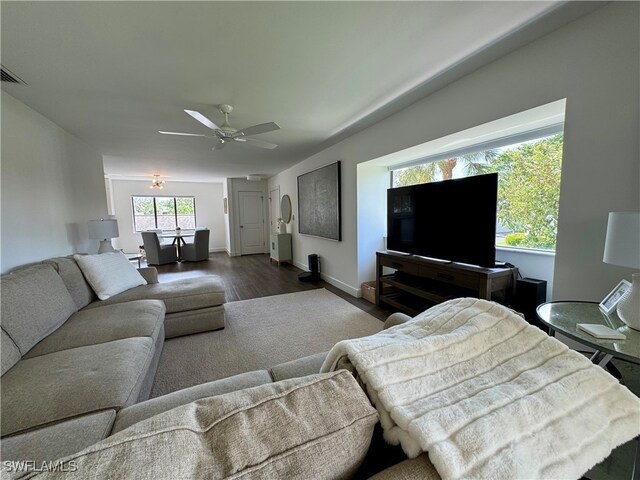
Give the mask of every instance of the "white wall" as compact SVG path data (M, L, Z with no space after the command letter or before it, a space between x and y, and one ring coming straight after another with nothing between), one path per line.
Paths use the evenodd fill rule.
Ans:
M87 221L106 216L107 210L101 155L55 124L3 91L1 101L2 130L1 199L1 269L5 272L19 265L35 262L51 257L81 252L97 253L98 241L88 240Z
M499 247L496 252L496 260L510 263L518 267L520 276L524 277L547 281L547 286L546 297L547 301L552 299L553 285L553 277L555 261L555 254L548 252L541 252L522 249L514 249Z
M301 236L297 232L297 221L293 222L294 263L305 264L308 253L318 253L322 258L323 273L345 286L344 290L354 292L359 286L358 240L357 193L356 165L371 159L563 98L567 98L562 181L553 298L601 300L624 275L629 278L632 271L603 264L602 253L608 211L639 209L640 155L638 142L640 89L639 3L635 2L617 2L608 5L460 79L396 114L309 158L269 179L269 188L280 184L281 194L290 193L295 207L297 201L296 176L336 160L342 160L342 220L343 242L337 242Z
M205 227L210 228L209 251L225 251L225 223L223 209L223 183L197 183L168 181L162 190L153 190L149 188L150 182L122 180L111 180L112 191L111 195L114 206L114 213L118 221L120 237L114 241L114 245L129 253L138 252L142 239L140 233L136 233L134 229L131 196L136 195L189 196L195 196L196 222L198 227Z
M357 269L356 226L356 162L350 162L347 157L331 154L335 149L352 139L347 139L339 144L312 157L269 179L269 190L279 185L281 196L287 194L291 197L293 217L286 230L292 234L293 264L306 270L308 266L308 254L319 254L323 279L337 287L355 296L358 295ZM342 242L303 235L298 234L298 213L297 176L340 159L343 160L341 167L341 193L342 197L341 216L341 222Z
M357 195L358 261L358 287L365 282L376 279L375 259L372 263L371 258L375 256L375 252L385 249L384 239L386 235L387 219L387 201L386 192L390 184L390 173L386 167L374 166L365 163L357 165Z

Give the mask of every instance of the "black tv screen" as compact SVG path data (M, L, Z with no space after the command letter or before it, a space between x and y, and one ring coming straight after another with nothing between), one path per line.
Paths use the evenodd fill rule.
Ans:
M387 249L426 257L487 267L495 267L495 246L498 174L494 173L458 179L388 189L387 202Z

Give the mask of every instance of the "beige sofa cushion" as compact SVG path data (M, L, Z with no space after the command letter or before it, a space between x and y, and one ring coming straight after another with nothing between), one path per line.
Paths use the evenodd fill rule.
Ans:
M415 458L405 460L382 471L370 478L370 480L441 480L440 476L430 460L427 453L424 453Z
M220 395L273 382L267 370L258 370L256 371L248 372L179 390L129 406L119 411L112 432L114 434L134 424L158 414L203 398Z
M58 459L78 452L100 441L108 436L112 427L116 414L115 410L111 409L97 413L77 417L70 420L12 436L4 437L0 443L2 460L9 460L18 461L31 460L40 463L46 461L54 461Z
M17 347L13 341L3 329L1 329L0 358L1 356L1 376L21 359L21 355Z
M43 474L39 477L72 479L92 477L97 478L230 478L284 478L288 479L343 478L353 475L366 454L378 414L350 374L340 371L269 384L197 401L142 421L73 456L67 457L66 462L75 461L78 469L74 472L53 472Z
M322 365L328 353L327 351L319 353L297 359L274 366L269 370L274 382L290 378L302 377L307 375L319 373Z
M142 299L159 299L165 302L167 314L178 312L189 311L225 304L225 293L223 285L218 276L203 276L201 277L189 278L168 282L140 286L126 291L105 300L92 303L86 308L93 308L103 305L113 304Z
M140 390L155 350L153 340L149 337L136 337L95 345L80 347L22 360L2 376L2 394L0 398L2 436L16 433L47 424L102 410L122 408L137 401Z
M40 264L22 268L2 276L0 289L1 293L1 326L17 346L22 355L26 354L34 345L54 331L78 309L61 278L51 265Z
M58 257L45 260L43 263L52 265L62 279L72 297L76 304L78 309L83 308L90 303L98 299L96 294L86 280L83 274L72 255L67 257Z
M165 334L167 339L170 338L220 329L225 327L225 313L224 304L215 306L202 308L196 310L170 313L166 314L165 319Z
M100 308L80 311L74 314L58 329L31 349L23 358L29 358L68 349L108 342L133 337L150 337L155 340L160 333L164 321L165 309L164 303L159 300L140 300L121 304L104 306Z

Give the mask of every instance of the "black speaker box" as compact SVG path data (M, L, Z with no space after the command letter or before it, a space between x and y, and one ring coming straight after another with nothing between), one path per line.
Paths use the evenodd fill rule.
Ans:
M310 254L308 257L308 262L309 270L313 273L318 274L319 272L319 264L318 255L316 254Z
M309 272L304 272L298 275L299 281L306 282L314 282L320 280L320 275L319 258L317 254L310 254L308 257Z
M514 309L524 314L528 322L546 331L548 329L540 321L537 317L536 310L538 306L546 301L547 281L526 277L517 280L516 287L516 296L514 304Z

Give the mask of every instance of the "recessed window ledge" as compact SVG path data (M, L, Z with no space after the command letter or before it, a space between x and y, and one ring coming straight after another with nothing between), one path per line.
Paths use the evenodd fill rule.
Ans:
M517 248L500 246L496 246L496 250L499 251L509 252L521 254L526 254L542 256L555 257L555 252L547 250L530 248Z

